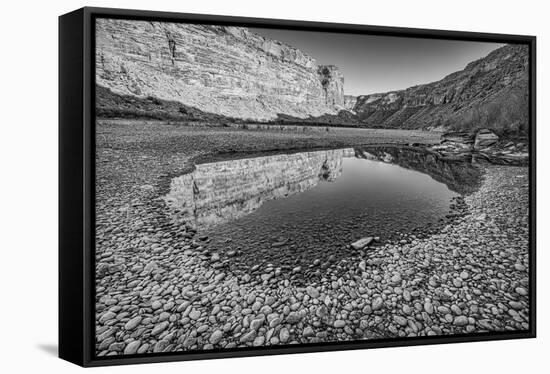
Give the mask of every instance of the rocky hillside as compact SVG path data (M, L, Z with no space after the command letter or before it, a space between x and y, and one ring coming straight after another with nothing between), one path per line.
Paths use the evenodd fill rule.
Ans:
M271 40L250 32L245 28L106 19L98 19L96 29L96 83L117 95L131 96L143 99L149 97L179 103L203 112L229 117L259 120L271 120L281 114L302 118L338 112L344 106L343 77L335 66L318 66L315 60L299 50L277 41Z
M357 102L357 96L349 95L345 95L344 98L344 108L347 110L352 111L354 108Z
M352 110L356 113L358 121L366 125L393 128L423 128L447 130L452 129L469 130L483 128L492 128L498 133L515 133L526 134L528 130L529 116L528 47L521 45L507 45L492 52L488 56L468 64L465 69L449 75L437 82L416 86L403 90L384 93L358 96ZM346 106L353 100L346 97Z

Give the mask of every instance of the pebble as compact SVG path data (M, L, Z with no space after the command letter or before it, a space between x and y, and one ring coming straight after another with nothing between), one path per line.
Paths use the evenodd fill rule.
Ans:
M344 328L342 327L346 326L346 321L342 320L336 320L333 325L336 328Z
M213 332L209 338L209 342L214 345L218 344L222 339L224 334L223 331L219 330L217 330Z
M151 333L153 336L158 335L164 331L169 326L169 322L165 322L158 323L153 329Z
M303 330L302 335L305 339L306 338L313 336L315 334L313 328L309 326L308 326Z
M160 309L162 307L162 303L159 301L158 300L154 301L151 305L151 308L154 310Z
M466 316L462 316L462 315L454 318L453 324L456 326L464 326L468 324L468 319Z
M375 311L377 311L381 309L383 305L383 301L381 297L380 299L379 297L375 299L374 300L372 303L372 309Z
M288 342L288 341L290 337L290 333L288 329L284 328L280 330L279 337L280 342L284 343Z
M257 241L259 255L246 274L233 273L234 263L247 260L248 253L235 242L226 241L223 248L213 246L217 239L214 234L209 238L188 226L180 226L164 221L164 212L154 210L155 199L145 201L128 199L122 205L129 226L116 215L107 217L104 212L122 208L119 200L109 201L98 216L98 239L105 243L97 252L98 274L97 283L96 350L102 354L137 354L188 349L234 348L253 345L312 343L343 340L452 334L457 332L510 331L525 329L529 322L527 235L524 224L525 197L507 186L516 179L514 173L526 173L521 167L508 172L504 166L487 170L486 179L497 186L490 185L464 197L467 208L455 223L447 224L427 242L422 235L403 235L365 250L351 251L349 246L342 246L343 253L349 253L349 257L320 253L304 262L272 257L271 253L300 253L300 243L293 238L280 247L272 247L273 237ZM504 232L502 225L509 223L510 229ZM148 249L142 255L138 248ZM484 215L482 222L474 219Z
M408 322L406 318L403 317L398 315L394 315L393 320L401 326L403 327L407 326Z
M101 316L99 320L100 323L104 323L116 317L116 313L108 311Z
M318 290L316 288L309 286L306 289L307 294L311 297L314 298L318 298L320 294Z
M189 318L191 318L193 320L198 320L200 317L201 316L201 312L195 309L193 309L189 314Z
M256 336L256 331L252 330L245 334L241 336L242 337L238 340L242 343L250 342L254 340Z
M136 316L127 322L124 326L125 330L132 330L136 328L141 322L143 318L140 316Z
M427 314L433 314L434 312L434 308L432 303L430 302L425 302L423 307Z
M137 340L129 343L128 344L124 349L124 354L127 355L136 354L141 344L141 341Z
M522 296L526 296L528 295L528 291L525 288L521 287L517 287L516 289L515 287L515 292Z
M292 312L287 316L286 321L286 322L290 324L294 324L298 323L301 319L302 318L300 314L296 312Z

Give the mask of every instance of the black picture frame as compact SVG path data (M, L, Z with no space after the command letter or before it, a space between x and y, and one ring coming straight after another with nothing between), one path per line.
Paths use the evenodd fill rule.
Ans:
M81 366L97 366L281 354L434 344L527 338L534 338L536 334L536 78L536 37L530 36L373 26L209 15L85 7L59 17L59 357ZM530 153L529 176L530 251L529 255L530 287L530 329L525 331L469 334L448 336L390 339L255 348L134 355L114 358L94 356L94 214L95 158L94 127L95 121L94 74L94 20L99 17L242 26L330 32L360 33L373 35L491 42L520 43L529 45L530 69Z

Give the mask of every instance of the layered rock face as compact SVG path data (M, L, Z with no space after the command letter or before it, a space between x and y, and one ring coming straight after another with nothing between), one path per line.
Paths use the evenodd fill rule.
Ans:
M357 96L349 95L344 95L344 109L351 111L353 111L355 106L357 102Z
M335 66L317 66L316 61L299 50L274 40L267 39L250 32L246 28L122 20L98 19L96 23L96 83L118 94L145 98L150 96L182 103L208 113L213 113L229 117L260 120L275 119L279 113L301 118L337 112L344 103L343 94L343 77Z
M326 104L331 107L344 107L344 77L335 65L322 65L318 67L319 80L320 79L324 94Z
M331 181L341 176L344 157L354 156L354 149L339 149L341 150L318 151L293 154L286 154L217 162L197 165L195 171L172 179L170 191L165 198L168 205L183 215L185 221L192 222L198 227L203 228L235 219L245 215L257 209L266 201L283 197L305 191L314 187L322 180Z
M464 70L451 74L437 82L416 86L400 91L359 96L353 108L362 123L393 128L467 129L490 128L500 132L514 132L527 133L529 121L528 107L529 93L528 71L529 67L528 47L523 45L508 45L494 51L484 58L468 64Z

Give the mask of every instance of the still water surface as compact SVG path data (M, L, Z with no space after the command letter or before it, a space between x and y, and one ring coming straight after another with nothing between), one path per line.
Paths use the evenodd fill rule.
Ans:
M209 237L205 245L210 251L233 256L230 262L232 269L246 271L255 265L272 265L284 272L299 266L310 271L318 271L311 263L325 265L349 254L348 244L362 237L377 236L383 241L398 238L400 233L406 233L418 228L434 226L448 214L451 200L472 188L479 179L479 172L471 164L446 162L432 154L416 150L393 147L372 147L363 149L346 149L265 156L200 164L194 172L181 177L169 196L173 205L187 210L188 221L194 222L200 233Z

